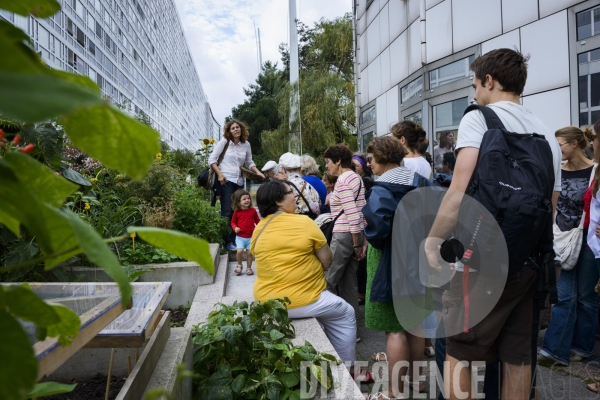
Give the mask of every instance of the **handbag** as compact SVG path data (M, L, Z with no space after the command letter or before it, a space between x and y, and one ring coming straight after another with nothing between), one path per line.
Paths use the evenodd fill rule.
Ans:
M583 226L586 215L585 211L584 211L581 218L580 223L577 227L567 231L561 231L556 223L553 224L553 230L554 240L556 247L557 255L559 256L562 270L570 270L574 268L577 263L579 255L584 239ZM589 182L588 189L593 180L597 166L596 163L593 168Z
M214 170L209 166L197 176L197 181L198 187L202 187L208 190L210 190L214 188L216 180L216 174ZM226 144L217 161L217 167L221 162L226 151L227 151L230 141L228 140Z
M337 216L329 221L323 223L320 227L320 228L324 235L327 241L328 245L330 245L332 240L333 232L334 227L337 220L344 212L344 210L342 210ZM362 180L359 180L359 189L357 194L355 198L355 203L358 199L358 197L362 188Z

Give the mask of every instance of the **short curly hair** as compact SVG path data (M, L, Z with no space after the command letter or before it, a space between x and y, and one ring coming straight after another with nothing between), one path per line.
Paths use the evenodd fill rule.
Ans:
M324 158L329 158L334 164L341 160L341 168L352 168L352 161L353 153L346 144L337 144L329 147L324 153Z
M383 165L388 164L400 164L405 156L407 152L399 141L389 136L384 137L376 137L371 141L367 147L366 152L373 155L376 162Z
M249 131L247 125L241 121L233 119L233 120L228 121L225 125L223 129L223 134L224 138L228 140L232 140L233 139L231 133L230 134L230 129L233 124L237 124L240 126L241 130L240 142L245 143L248 139L249 135Z

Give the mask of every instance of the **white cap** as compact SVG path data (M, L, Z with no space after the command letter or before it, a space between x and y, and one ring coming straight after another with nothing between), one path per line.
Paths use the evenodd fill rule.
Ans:
M302 165L302 160L300 156L287 152L282 155L279 160L279 164L283 166L284 168L289 169L296 169L301 167Z
M261 170L261 171L265 172L270 170L274 168L277 164L275 161L269 160L263 167Z

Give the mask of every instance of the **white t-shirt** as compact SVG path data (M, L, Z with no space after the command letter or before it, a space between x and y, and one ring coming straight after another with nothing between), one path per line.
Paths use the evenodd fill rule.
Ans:
M424 157L420 156L419 157L409 158L405 157L403 160L404 162L404 166L414 172L430 180L432 170L431 166Z
M554 191L561 191L561 164L562 154L558 143L554 135L546 125L529 110L523 106L509 101L501 101L487 106L493 109L509 132L520 133L535 133L544 135L550 146L552 152L555 174ZM479 111L472 111L465 115L460 122L456 150L467 147L479 148L484 134L487 130L487 126L483 114Z

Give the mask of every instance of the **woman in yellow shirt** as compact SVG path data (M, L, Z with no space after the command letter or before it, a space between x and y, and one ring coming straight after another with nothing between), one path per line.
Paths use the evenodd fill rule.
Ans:
M255 195L260 215L264 217L254 231L251 243L251 252L255 255L257 276L254 286L254 296L259 302L273 298L289 297L291 303L288 307L289 318L315 317L323 327L325 333L342 360L353 364L355 359L356 321L354 310L346 301L326 290L324 271L328 269L332 262L332 253L323 234L315 223L305 215L295 214L297 208L295 193L285 181L275 180L262 184ZM373 380L368 372L360 374L359 381L366 382Z

